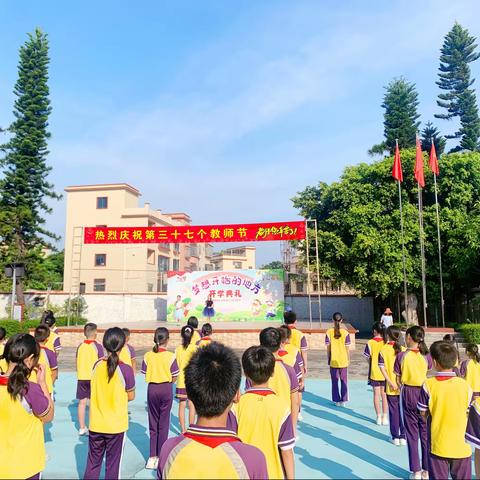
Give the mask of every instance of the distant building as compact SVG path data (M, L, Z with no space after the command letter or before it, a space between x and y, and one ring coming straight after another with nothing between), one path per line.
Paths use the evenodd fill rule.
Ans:
M73 186L66 188L67 196L65 246L64 291L75 293L108 292L166 292L167 286L166 272L170 270L188 271L213 269L210 259L211 251L211 244L124 244L111 245L95 244L83 244L83 227L124 227L178 226L191 224L191 220L187 213L163 213L159 210L152 210L149 203L139 206L140 191L126 183L112 184Z
M250 269L256 269L256 248L251 246L242 246L223 250L221 252L213 253L210 260L214 270Z

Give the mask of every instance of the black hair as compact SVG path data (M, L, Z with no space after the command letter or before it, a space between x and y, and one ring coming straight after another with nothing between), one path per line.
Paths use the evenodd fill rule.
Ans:
M465 349L467 354L473 358L475 362L480 363L480 356L479 349L477 344L476 344L471 343L466 345Z
M430 348L430 353L432 357L441 367L445 369L449 369L453 368L456 364L458 360L458 353L455 347L452 342L441 340L433 343Z
M11 337L5 346L4 359L10 364L16 364L9 377L8 381L7 390L14 400L25 394L28 390L28 379L32 370L24 363L27 358L33 355L35 367L40 353L40 348L34 337L29 334L23 333L17 334Z
M125 328L122 328L123 331L126 337L129 337L131 333L129 328L123 327Z
M202 327L201 332L203 337L204 336L209 336L212 334L213 330L212 325L209 323L205 323Z
M97 330L97 325L94 323L89 323L91 322L84 324L84 336L87 338L91 335Z
M189 326L195 329L197 329L199 324L198 319L198 318L194 316L190 316L187 321L187 326Z
M200 349L193 355L185 369L185 382L188 399L192 401L199 416L209 418L216 417L222 414L231 404L240 387L241 377L241 368L239 359L233 350L217 342L212 343Z
M280 332L281 338L281 342L284 343L288 342L291 336L291 332L290 328L286 325L280 325L282 326L278 327L278 331Z
M7 333L5 328L0 326L0 341L4 340L5 338Z
M181 331L182 345L185 350L190 344L193 336L194 330L191 326L187 325L182 327Z
M341 313L337 312L333 314L332 319L334 323L334 338L337 339L341 337L340 326L340 325L343 321L343 317Z
M372 327L372 334L374 334L376 333L380 335L385 343L387 342L386 331L384 324L380 322L375 322Z
M401 334L401 330L398 326L390 325L386 330L386 334L388 339L394 342L393 346L395 354L397 354L401 352L401 346L400 342Z
M429 351L427 346L424 340L425 338L425 333L424 329L420 326L410 326L406 331L406 335L410 336L414 342L418 344L419 350L422 355L427 355Z
M160 347L166 344L169 339L169 331L167 328L163 327L159 327L155 330L154 335L154 343L153 352L158 353Z
M103 337L103 345L107 352L111 353L110 354L107 359L108 379L109 383L113 376L117 367L119 364L119 357L118 352L120 352L125 344L125 334L121 328L117 327L113 327L106 330Z
M47 325L43 324L36 326L34 333L34 337L37 342L42 343L46 341L49 338L50 334L50 329Z
M260 384L265 383L273 376L275 365L275 358L270 350L261 346L251 346L242 354L242 364L245 375L255 384Z
M290 325L294 324L296 322L297 318L296 313L292 311L285 311L283 315L285 324Z
M443 336L443 341L450 343L456 348L457 352L458 361L460 362L460 356L458 342L455 335L451 334L447 334Z
M42 324L46 324L50 327L54 325L56 322L56 320L53 311L49 310L45 310L42 315L41 322Z
M274 352L278 351L281 345L281 337L280 333L278 329L273 327L267 327L260 332L259 338L261 346L265 347L273 353Z

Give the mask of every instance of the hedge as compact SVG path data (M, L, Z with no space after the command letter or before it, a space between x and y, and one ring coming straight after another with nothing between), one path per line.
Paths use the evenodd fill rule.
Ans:
M6 329L7 334L7 338L15 334L20 333L25 333L32 329L36 328L40 322L37 320L28 320L23 322L19 322L14 320L0 320L0 326ZM86 323L86 319L82 318L78 318L72 317L70 320L70 325L83 325ZM67 326L68 321L67 317L57 317L56 320L56 325L59 327Z
M480 324L463 324L458 327L458 329L462 334L466 342L469 343L480 344Z

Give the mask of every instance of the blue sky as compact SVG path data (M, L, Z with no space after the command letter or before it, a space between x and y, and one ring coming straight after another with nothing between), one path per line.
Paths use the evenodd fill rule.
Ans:
M366 151L382 138L382 89L392 78L402 75L417 84L423 123L434 118L438 90L435 84L439 52L444 36L456 20L479 37L480 2L474 0L376 1L199 1L114 0L71 2L47 0L1 0L0 5L0 126L11 122L12 90L16 77L18 47L25 41L26 33L39 26L49 34L51 45L50 85L53 110L50 123L52 179L58 192L73 184L128 182L141 190L144 200L165 211L186 211L196 224L294 220L298 218L289 198L309 184L337 179L345 166L369 160ZM64 204L59 202L47 224L60 235L64 229ZM258 245L259 264L280 257L278 244ZM444 133L454 128L443 120L438 125ZM473 66L474 76L479 77L479 62Z

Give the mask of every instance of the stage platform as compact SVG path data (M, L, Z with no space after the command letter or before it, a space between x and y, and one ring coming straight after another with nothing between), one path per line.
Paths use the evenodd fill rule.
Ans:
M279 326L281 322L211 322L214 330L213 339L233 348L246 348L259 342L258 337L260 330L270 326ZM108 323L99 325L100 339L103 332L108 328L115 326L126 327L131 330L131 338L130 343L138 348L151 346L155 329L159 327L167 327L170 332L170 348L176 348L180 343L180 330L184 324L171 322L159 321L155 322ZM333 327L333 323L305 322L298 322L297 327L305 333L310 349L319 350L325 350L325 334L328 329ZM57 330L61 337L62 345L70 347L78 346L83 340L83 327L62 327ZM357 330L349 324L344 324L350 334L352 344L350 348L355 349L355 338Z

